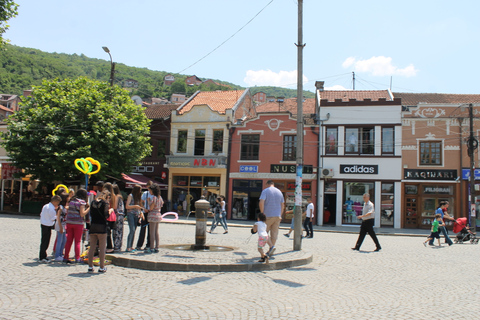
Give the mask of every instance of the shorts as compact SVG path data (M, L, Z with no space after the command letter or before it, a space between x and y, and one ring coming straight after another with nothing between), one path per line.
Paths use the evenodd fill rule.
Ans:
M431 239L437 238L435 239L440 239L440 235L438 231L436 232L432 232L428 238L433 238Z
M266 244L268 240L268 236L259 236L258 241L258 248L262 248L265 247Z

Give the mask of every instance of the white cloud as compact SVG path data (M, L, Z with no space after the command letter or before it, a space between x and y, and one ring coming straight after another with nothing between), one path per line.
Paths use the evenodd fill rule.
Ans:
M373 57L369 59L363 60L358 60L353 57L348 57L342 64L343 68L348 68L353 66L354 72L365 73L370 73L374 76L388 76L395 75L407 77L415 76L418 71L412 64L404 68L399 68L393 65L391 57L377 56L379 57Z
M297 82L297 70L289 71L280 71L277 73L270 70L260 70L256 71L252 70L248 70L244 79L244 82L251 86L269 86L288 87L295 86ZM304 83L308 82L307 78L304 74L303 79Z

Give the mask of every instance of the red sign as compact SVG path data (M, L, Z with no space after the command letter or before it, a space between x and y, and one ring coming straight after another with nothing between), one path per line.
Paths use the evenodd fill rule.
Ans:
M13 174L21 172L21 169L19 169L12 165L8 163L2 163L2 168L1 175L2 179L8 179L6 180L13 179Z
M161 176L162 179L166 179L166 172L164 171L162 171Z
M204 159L194 159L194 166L206 166L215 167L216 165L216 159L208 159L202 158Z

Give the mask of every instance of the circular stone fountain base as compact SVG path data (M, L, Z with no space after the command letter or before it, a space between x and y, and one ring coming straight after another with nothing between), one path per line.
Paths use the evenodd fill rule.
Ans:
M191 244L176 244L172 245L163 245L159 247L172 250L191 251L205 251L218 252L233 251L234 249L235 248L224 246L218 246L214 245L204 246L199 246Z

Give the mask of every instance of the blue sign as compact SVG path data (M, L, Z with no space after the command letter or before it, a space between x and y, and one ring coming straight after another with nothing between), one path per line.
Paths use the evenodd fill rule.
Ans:
M258 173L258 166L250 165L241 165L240 168L240 172L243 173Z
M470 178L470 169L462 169L462 180L469 180ZM474 170L475 180L480 180L480 169L476 169Z

